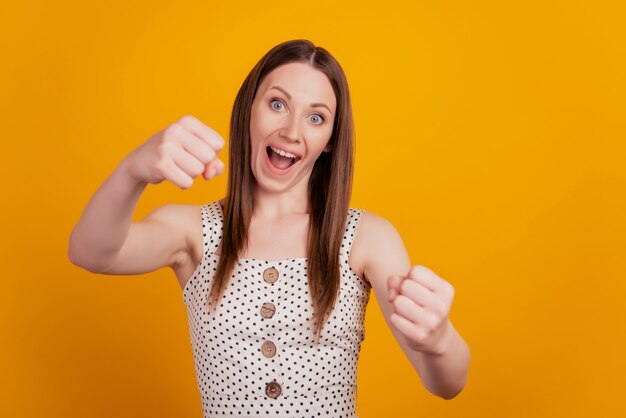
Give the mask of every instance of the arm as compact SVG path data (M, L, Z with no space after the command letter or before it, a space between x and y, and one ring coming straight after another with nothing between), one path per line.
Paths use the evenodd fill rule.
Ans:
M190 250L188 220L200 216L198 208L193 205L166 204L155 209L139 222L131 222L133 212L139 198L147 183L140 183L129 177L123 162L96 192L89 202L71 235L68 255L71 262L94 273L117 275L140 274L153 271L166 266L172 267L188 259Z
M71 262L95 273L104 271L114 260L121 248L127 236L131 223L133 212L141 195L148 183L136 181L129 176L124 160L92 196L70 236L68 255Z
M96 192L87 205L79 221L71 233L68 254L71 262L94 273L115 274L137 274L152 271L165 266L172 266L187 259L190 253L189 232L184 221L200 211L192 205L166 205L155 210L139 222L132 222L132 215L139 198L148 184L157 184L167 179L185 190L193 184L193 178L201 174L207 180L223 172L224 165L217 157L217 153L223 148L224 142L220 135L193 116L183 116L179 120L157 133L127 156Z
M426 387L430 392L445 399L453 399L463 388L467 380L470 357L469 348L449 320L448 315L453 294L453 287L423 266L412 267L406 250L400 236L392 224L383 218L366 211L362 215L357 233L363 256L363 274L372 285L384 317L394 336Z

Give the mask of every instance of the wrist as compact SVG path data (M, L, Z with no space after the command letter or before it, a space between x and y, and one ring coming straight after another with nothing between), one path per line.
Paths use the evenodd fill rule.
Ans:
M453 342L455 335L455 330L450 320L448 319L445 325L441 335L430 351L423 353L432 357L440 357L448 353Z
M129 159L130 155L129 157L123 159L119 164L116 171L119 176L128 184L134 186L143 188L147 186L148 182L139 178L133 169L133 166Z

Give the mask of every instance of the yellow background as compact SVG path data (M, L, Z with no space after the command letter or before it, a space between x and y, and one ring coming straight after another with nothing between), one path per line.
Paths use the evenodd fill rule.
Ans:
M427 392L384 323L375 298L370 301L358 375L359 417L624 417L625 334L626 132L626 7L624 1L388 1L374 3L221 1L4 2L0 3L0 104L3 290L0 294L1 339L0 416L13 417L202 417L181 290L169 268L138 276L99 276L73 266L67 259L68 236L92 194L130 151L185 113L194 115L227 137L232 102L245 76L267 50L286 39L306 38L334 53L346 71L353 99L357 138L357 161L352 205L387 217L402 234L413 264L424 264L452 284L456 291L450 318L472 349L469 383L459 396L448 402ZM163 203L207 203L223 196L226 177L207 182L199 177L192 188L183 191L171 183L148 186L137 207L135 221Z

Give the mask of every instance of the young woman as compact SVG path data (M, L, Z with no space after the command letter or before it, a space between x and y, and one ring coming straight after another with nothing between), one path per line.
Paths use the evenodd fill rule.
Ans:
M139 222L131 222L135 205L146 186L168 180L186 190L200 174L207 180L222 173L225 166L217 156L225 144L219 134L192 116L185 116L158 133L128 155L92 197L70 237L69 257L73 263L95 273L116 275L147 273L166 266L174 269L188 310L191 339L204 416L355 417L357 360L364 335L363 322L371 288L375 292L385 318L393 334L429 391L448 400L459 394L466 382L470 359L468 347L449 320L454 287L424 266L411 266L401 238L390 222L370 212L349 207L353 169L353 122L348 85L342 68L329 52L305 40L293 40L275 46L257 63L245 80L235 100L230 127L228 188L224 199L199 206L168 204L156 209Z

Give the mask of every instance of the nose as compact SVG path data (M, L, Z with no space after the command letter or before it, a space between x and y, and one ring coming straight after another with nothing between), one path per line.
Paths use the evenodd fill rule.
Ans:
M286 118L285 124L283 126L280 131L280 136L291 141L297 142L301 140L301 136L300 127L297 118L291 116Z

